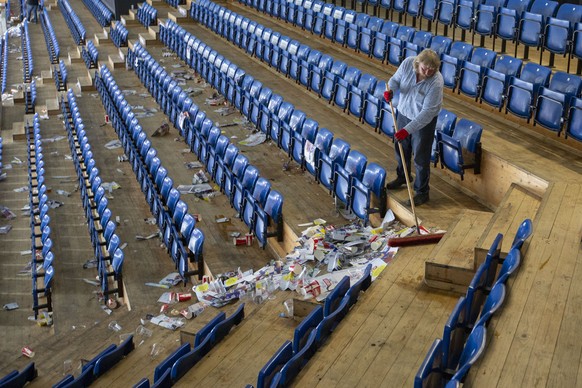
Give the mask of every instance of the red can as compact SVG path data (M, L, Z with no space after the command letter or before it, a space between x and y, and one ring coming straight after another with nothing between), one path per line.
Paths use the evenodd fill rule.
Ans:
M187 301L191 299L192 298L192 294L190 293L177 293L177 300L180 302Z
M247 238L245 237L236 237L234 238L233 239L233 244L236 246L247 245Z
M106 114L105 117L105 122L108 123L109 123L110 119L109 120L109 115Z
M253 235L249 233L248 232L245 236L245 242L247 246L251 246L253 241Z

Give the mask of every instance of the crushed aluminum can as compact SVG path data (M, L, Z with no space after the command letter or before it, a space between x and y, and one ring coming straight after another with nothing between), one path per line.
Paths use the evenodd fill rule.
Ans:
M233 243L236 247L237 246L247 245L247 238L245 237L237 237L233 238Z
M21 352L23 356L30 358L34 357L35 353L34 351L27 346L26 346L22 348Z
M254 237L252 234L248 233L245 236L245 241L247 246L251 246L253 241Z
M177 300L180 302L187 301L191 299L192 298L192 294L190 293L177 293Z

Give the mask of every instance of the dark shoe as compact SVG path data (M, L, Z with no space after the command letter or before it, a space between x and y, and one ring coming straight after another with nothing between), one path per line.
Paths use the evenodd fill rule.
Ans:
M427 193L425 194L415 194L413 198L414 204L415 206L419 206L429 201L429 194ZM406 200L405 206L410 206L410 200L408 200L407 202Z
M405 178L397 177L397 178L387 184L386 187L387 190L392 190L399 189L401 186L406 184L406 182Z

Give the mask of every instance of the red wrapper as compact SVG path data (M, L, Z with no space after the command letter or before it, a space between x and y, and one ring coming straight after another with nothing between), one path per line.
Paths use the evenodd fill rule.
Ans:
M187 301L191 299L192 298L192 294L190 293L177 293L177 300L180 302Z

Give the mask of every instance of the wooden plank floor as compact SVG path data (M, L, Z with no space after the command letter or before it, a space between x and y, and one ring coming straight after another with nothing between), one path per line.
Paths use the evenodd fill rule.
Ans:
M15 256L29 247L28 218L19 216L9 234L0 237L0 284L2 304L17 300L21 309L3 313L0 326L7 334L0 348L0 375L23 367L29 360L19 356L22 345L33 347L39 376L31 386L49 386L63 376L63 361L72 360L75 375L81 359L90 359L108 344L119 342L119 335L135 330L146 313L157 314L160 290L143 286L145 281L156 281L173 270L173 264L156 239L137 243L133 236L150 231L143 220L151 215L129 165L116 161L120 151L106 150L103 145L116 137L110 126L102 126L104 111L94 92L84 92L77 98L103 181L116 180L123 188L113 192L112 210L121 220L118 230L123 241L128 242L124 274L132 309L120 308L109 318L100 310L89 286L79 279L95 275L80 267L91 255L77 192L64 199L65 205L51 213L55 244L62 267L57 268L55 292L55 325L51 328L41 328L26 320L30 310L30 281L15 275L27 259ZM475 386L571 386L576 384L580 364L579 276L581 204L578 183L552 184L534 222L535 233L518 274L510 285L508 303L489 329L495 332L483 359L472 372L468 384ZM410 386L422 360L433 339L439 336L458 295L430 290L423 284L424 263L434 246L402 248L394 262L381 275L297 378L296 386L330 385L347 386ZM444 107L484 125L483 147L508 163L549 182L579 182L582 164L571 139L564 142L476 105L447 92ZM259 369L284 340L291 339L296 322L279 318L280 302L290 295L282 292L277 299L259 306L247 303L245 321L180 382L181 387L201 381L221 386L254 383ZM392 143L249 56L199 24L189 23L186 28L313 118L374 161L386 167L391 179L394 162ZM298 224L321 217L332 223L341 222L330 196L307 175L294 168L283 172L284 155L269 143L244 150L248 157L285 197L284 217L292 233L301 233ZM275 256L268 250L232 247L228 232L243 229L241 222L232 218L230 225L216 226L215 215L234 217L223 195L208 202L185 197L192 212L201 213L206 236L205 257L212 273L259 267ZM417 209L425 224L447 229L462 210L489 211L458 179L439 169L433 169L430 203ZM179 345L179 334L155 327L154 334L111 371L97 381L96 386L130 386L143 377L152 378L155 365ZM394 69L231 2L221 4L379 78L388 78ZM151 139L175 183L189 183L192 173L183 164L196 158L180 151L185 147L172 129L170 136ZM27 183L25 166L8 171L8 179L0 183L0 204L17 210L28 201L11 190ZM138 97L145 90L134 73L119 67L112 72L121 89L135 90L137 94L126 97L130 104L157 108L154 99ZM48 176L74 175L72 163L64 160L66 140L46 145L47 161ZM50 69L40 25L31 25L35 73ZM63 52L77 50L57 6L49 13ZM2 106L2 137L9 133L13 123L23 121L23 106ZM91 37L103 30L80 1L70 1ZM504 193L513 178L500 172L504 182L481 182L469 173L465 180ZM64 135L63 125L57 117L41 122L44 137ZM3 163L17 156L24 160L24 144L4 142ZM186 324L185 331L196 332L217 313L213 308ZM70 85L88 74L83 63L68 64ZM21 82L21 63L12 52L9 62L10 80ZM164 120L160 113L143 121L142 125L150 135ZM57 94L51 81L39 88L39 100L54 99ZM119 52L111 43L98 46L101 63ZM242 139L247 133L237 127L225 128L226 135ZM162 20L172 8L162 2L154 2ZM153 342L165 347L157 359L149 356ZM132 39L145 31L141 25L128 26ZM158 61L163 60L161 46L147 48ZM124 328L116 334L106 327L114 319ZM53 193L64 184L52 179L52 198L62 200ZM406 191L390 193L396 201L406 200ZM221 118L208 111L213 120L223 122ZM205 95L194 100L203 106ZM225 309L228 315L237 306L229 306ZM167 58L166 66L178 61Z

